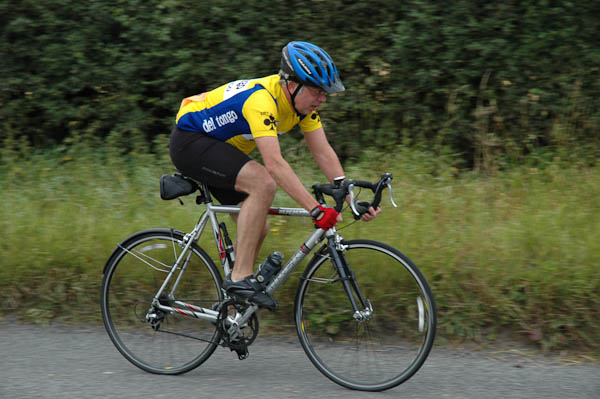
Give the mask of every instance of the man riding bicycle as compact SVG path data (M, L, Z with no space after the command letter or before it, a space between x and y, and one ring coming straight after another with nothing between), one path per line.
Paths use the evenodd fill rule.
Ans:
M182 173L206 184L222 205L241 205L240 213L234 217L237 224L236 257L232 273L223 284L227 292L248 299L259 306L274 310L276 302L253 277L253 266L263 241L269 230L267 215L278 185L312 215L315 225L325 230L333 227L342 218L334 208L321 206L303 185L288 163L282 157L278 136L298 125L315 160L329 181L344 180L344 171L336 154L327 139L317 109L325 101L327 95L345 90L333 60L323 49L306 42L290 42L283 49L279 74L256 79L234 81L207 92L184 99L177 115L176 125L171 134L170 152L173 163ZM247 156L256 146L259 150L265 166ZM380 212L372 208L361 218L365 221L372 220Z

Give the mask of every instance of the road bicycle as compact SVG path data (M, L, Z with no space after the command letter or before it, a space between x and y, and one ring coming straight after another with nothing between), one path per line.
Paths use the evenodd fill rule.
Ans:
M207 186L179 174L161 177L161 198L172 199L198 192L196 202L206 208L191 232L187 233L171 228L148 229L134 234L117 245L105 265L101 291L101 309L105 327L114 345L127 360L147 372L159 374L179 374L192 370L207 360L219 345L235 351L240 359L245 359L259 331L258 306L245 300L229 296L222 288L223 278L231 272L235 256L226 225L218 220L217 214L236 214L241 207L214 204ZM335 227L325 231L317 226L266 286L265 291L271 295L285 282L308 254L315 252L299 279L293 311L297 335L306 354L317 369L332 381L350 389L369 391L380 391L395 387L410 378L424 363L432 347L436 329L436 312L433 295L425 278L413 262L392 246L368 239L345 240ZM383 190L388 188L391 203L395 206L391 191L392 174L386 173L376 182L349 180L312 186L315 197L322 204L326 204L324 195L334 198L339 213L347 201L356 220L372 206L376 208L380 203ZM209 223L212 231L220 268L199 244L199 239ZM301 208L270 207L269 215L310 217L309 212ZM372 190L373 201L359 201L354 192L356 187Z

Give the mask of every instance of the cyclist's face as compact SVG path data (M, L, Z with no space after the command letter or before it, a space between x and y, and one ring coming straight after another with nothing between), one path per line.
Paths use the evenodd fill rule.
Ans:
M296 107L299 112L306 115L316 110L322 103L326 102L326 94L323 90L318 88L304 85L301 91L296 97L295 101Z

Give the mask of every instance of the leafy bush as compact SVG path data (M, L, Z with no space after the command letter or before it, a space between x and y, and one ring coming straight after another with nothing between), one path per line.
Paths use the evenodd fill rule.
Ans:
M327 130L343 159L356 159L367 146L383 152L398 143L422 143L439 153L459 153L464 165L492 172L542 147L559 146L571 157L573 147L586 150L576 155L593 164L599 155L600 48L596 39L600 26L598 2L573 3L565 1L513 2L452 2L411 0L400 3L378 0L367 2L328 1L282 2L247 1L243 4L214 0L198 5L178 0L137 0L81 2L70 0L7 0L0 4L0 53L2 57L0 72L5 79L0 95L0 117L4 131L27 136L35 146L60 142L76 132L100 136L137 134L151 142L153 137L169 132L181 99L232 80L277 73L281 48L290 40L310 40L329 50L339 66L348 91L334 97L322 108Z

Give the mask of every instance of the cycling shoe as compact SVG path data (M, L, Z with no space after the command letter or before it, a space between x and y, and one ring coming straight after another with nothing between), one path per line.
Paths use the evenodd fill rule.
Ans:
M257 305L261 308L265 308L272 311L275 311L277 307L277 303L273 297L264 291L262 285L257 281L255 277L251 275L239 281L233 282L228 278L223 282L223 287L228 294L247 299L248 301Z

